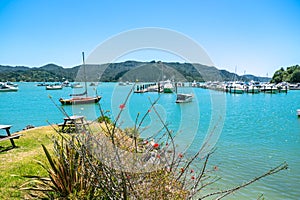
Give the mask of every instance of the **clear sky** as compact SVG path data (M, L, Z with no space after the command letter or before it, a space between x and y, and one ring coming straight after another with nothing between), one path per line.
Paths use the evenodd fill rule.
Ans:
M293 0L189 0L144 0L113 1L89 0L85 1L81 0L0 0L0 65L24 66L37 67L50 63L54 63L64 67L71 67L81 64L81 52L91 53L97 46L109 38L119 33L133 29L147 27L157 27L170 29L181 33L193 39L205 49L217 68L234 72L236 67L238 74L252 74L260 76L272 75L277 69L300 63L300 0ZM153 53L153 58L149 55L144 57L133 54L129 59L148 61L152 60L177 61L162 54L158 59Z

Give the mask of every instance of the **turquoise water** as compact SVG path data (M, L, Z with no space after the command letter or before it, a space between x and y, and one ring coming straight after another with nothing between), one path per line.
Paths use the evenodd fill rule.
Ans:
M275 94L235 95L195 88L180 88L180 92L195 93L195 98L193 102L186 104L175 104L176 95L168 94L159 95L155 93L135 94L130 95L124 111L121 116L120 125L124 127L133 125L138 113L140 113L139 119L150 108L150 102L160 97L156 107L162 118L177 135L176 141L182 149L189 147L189 151L193 152L200 147L205 137L213 128L216 123L221 134L218 141L218 133L215 138L217 148L210 161L212 166L216 165L220 169L215 173L222 178L217 185L211 187L221 189L240 184L267 171L285 161L289 163L289 169L261 180L227 198L228 199L255 199L262 193L266 199L300 199L299 185L300 177L300 120L296 115L296 110L300 108L300 91L291 91L287 94ZM62 122L64 115L59 111L60 105L58 98L63 97L68 97L70 93L76 92L80 93L82 89L65 88L61 90L48 91L43 87L38 87L33 83L19 83L19 92L0 93L0 124L13 124L12 132L21 131L26 125L43 126ZM115 118L119 110L119 105L123 103L131 87L127 86L119 86L113 83L101 83L97 88L98 93L103 97L100 102L103 110L107 111ZM63 107L69 115L75 114L84 115L91 120L100 115L98 105L83 105L78 107L67 106ZM142 133L143 138L160 131L161 125L152 108L150 114L146 117L143 126L146 130ZM90 95L95 93L94 88L89 87ZM55 104L49 99L50 94Z

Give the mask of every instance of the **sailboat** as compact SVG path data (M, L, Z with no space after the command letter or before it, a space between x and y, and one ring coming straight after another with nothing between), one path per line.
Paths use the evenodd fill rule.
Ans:
M90 97L88 96L87 87L86 77L85 70L85 65L84 52L82 52L83 60L84 73L85 85L85 91L83 93L79 94L73 94L69 95L74 97L67 99L60 98L59 101L64 105L69 105L84 104L88 104L95 103L99 102L102 97L97 95L94 97Z

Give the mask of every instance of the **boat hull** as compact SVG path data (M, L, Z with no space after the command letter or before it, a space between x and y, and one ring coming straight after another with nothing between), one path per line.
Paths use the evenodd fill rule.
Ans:
M72 105L85 104L98 103L102 97L100 96L96 96L98 97L79 97L67 99L62 99L62 98L58 100L60 101L62 105Z
M62 88L62 86L46 86L46 90L61 90Z
M3 89L0 89L0 92L17 92L18 90L18 88L7 88Z
M176 103L185 103L192 102L192 98L190 98L186 100L176 100Z
M230 90L230 93L237 94L243 94L244 92L244 90L240 89L236 89L234 88Z
M166 93L173 93L173 89L169 88L164 88L163 92Z

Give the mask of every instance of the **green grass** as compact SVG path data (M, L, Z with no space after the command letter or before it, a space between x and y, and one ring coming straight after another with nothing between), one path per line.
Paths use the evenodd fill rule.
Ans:
M19 139L15 140L16 148L11 148L11 144L9 140L3 141L0 144L0 199L4 200L13 199L25 199L28 192L20 190L20 186L24 183L29 180L22 177L24 175L34 175L47 176L46 172L36 161L38 160L46 163L46 158L43 151L41 144L44 144L50 150L53 144L51 138L56 132L50 127L41 127L19 132L23 135Z

